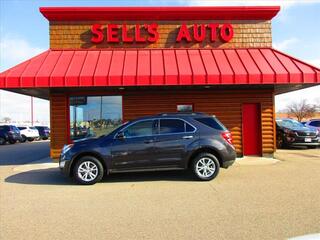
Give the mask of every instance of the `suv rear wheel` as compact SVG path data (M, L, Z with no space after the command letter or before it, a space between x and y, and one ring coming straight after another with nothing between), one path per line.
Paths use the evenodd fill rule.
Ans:
M192 169L194 173L197 178L204 181L208 181L213 179L218 175L220 167L219 161L218 160L213 154L209 153L201 153L194 158L192 165Z
M83 156L75 165L73 171L73 175L75 179L78 183L86 185L90 185L94 184L102 179L104 172L103 166L99 160L91 156Z

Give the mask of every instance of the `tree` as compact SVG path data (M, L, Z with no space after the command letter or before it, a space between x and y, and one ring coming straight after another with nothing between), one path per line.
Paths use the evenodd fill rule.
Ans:
M316 106L314 105L308 104L306 99L303 99L303 100L296 102L290 103L286 108L286 112L289 116L297 118L297 120L301 122L304 118L312 118L316 111Z
M4 117L3 120L5 123L9 123L11 120L12 119L8 117Z

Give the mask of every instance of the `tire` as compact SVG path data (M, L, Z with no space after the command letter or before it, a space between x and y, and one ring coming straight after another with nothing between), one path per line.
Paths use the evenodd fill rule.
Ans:
M47 140L49 138L45 137L42 137L42 140ZM40 137L40 139L41 139L41 138Z
M194 174L197 178L198 179L204 181L208 181L214 179L218 174L220 169L220 165L218 159L213 154L209 153L201 153L195 157L192 162L192 169ZM198 170L205 164L210 164L206 166L208 167L202 168L204 170ZM209 170L212 169L212 171Z
M0 145L4 145L6 142L6 140L4 138L0 137Z
M276 142L277 149L283 149L288 148L288 146L285 142L282 135L279 133L277 133Z
M25 135L20 136L22 137L21 143L22 141L23 143L26 142L27 139Z
M102 179L104 174L104 170L103 166L99 160L94 157L90 156L84 156L77 161L73 169L73 176L77 183L84 185L90 185L94 184ZM86 174L84 171L88 168L88 165L90 169L95 169L97 170L92 170L91 172L94 176ZM83 169L82 174L80 169Z
M34 138L28 138L29 143L30 142L34 141Z
M10 139L9 142L11 144L15 144L16 142L16 140Z

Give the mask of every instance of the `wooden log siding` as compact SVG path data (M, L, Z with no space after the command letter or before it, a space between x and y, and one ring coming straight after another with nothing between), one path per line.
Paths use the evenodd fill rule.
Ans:
M68 132L68 112L69 110L67 106L68 101L66 96L63 94L51 94L50 97L50 113L51 131L50 135L51 139L50 146L50 156L55 159L59 157L62 148L64 144L68 142L67 130Z
M234 142L238 155L242 156L242 103L260 103L261 109L261 122L262 144L262 151L263 155L272 155L275 149L274 112L273 90L216 90L212 89L194 90L167 90L149 91L145 89L138 91L123 91L123 121L131 120L141 116L157 114L163 112L176 112L176 108L178 104L193 104L194 111L208 113L206 114L216 115L219 119L233 134ZM51 157L58 157L63 144L67 143L66 128L68 124L67 119L67 112L64 108L67 99L60 95L58 96L51 96L51 111L51 116L54 116L51 127L52 131ZM111 93L109 92L105 95L119 95L119 93ZM98 95L103 93L99 92Z

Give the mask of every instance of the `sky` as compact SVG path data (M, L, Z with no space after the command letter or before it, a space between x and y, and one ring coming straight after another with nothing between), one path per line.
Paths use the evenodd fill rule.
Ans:
M281 5L281 12L273 19L272 24L273 47L295 57L320 68L320 31L317 31L320 20L320 0L239 0L227 1L205 0L114 0L107 1L105 0L96 1L73 0L59 0L51 1L47 0L43 1L39 0L0 0L0 72L1 72L24 61L49 48L49 36L48 21L42 16L38 10L40 6L203 6L254 5ZM0 120L5 117L9 117L21 121L31 119L30 105L31 101L29 97L0 90ZM311 103L320 102L320 86L310 88L276 96L276 111L282 110L291 102L301 99L306 99ZM34 99L34 119L40 121L49 121L49 105L48 101L39 99Z

